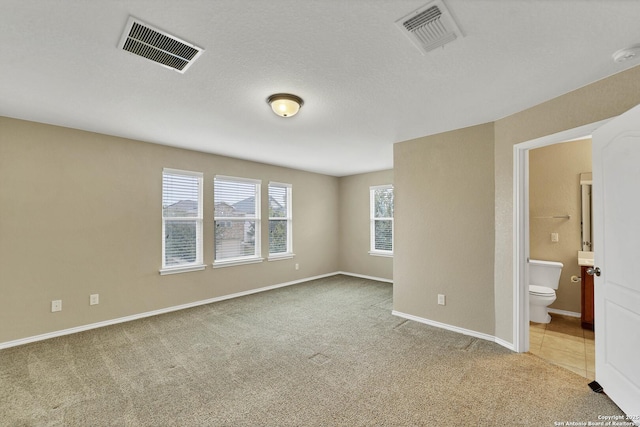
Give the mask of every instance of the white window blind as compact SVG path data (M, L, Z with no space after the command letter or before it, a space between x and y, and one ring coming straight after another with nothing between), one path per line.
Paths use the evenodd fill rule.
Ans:
M214 263L250 261L260 257L260 181L233 177L216 176L214 182L214 197L215 259Z
M277 183L271 182L268 187L269 205L269 256L288 255L292 255L292 209L291 200L292 188L290 184Z
M203 177L202 173L169 169L164 168L163 172L162 189L162 230L163 236L162 259L162 269L160 273L197 266L204 268L202 257L202 226L203 216L202 187Z
M374 254L392 255L393 251L393 218L394 202L393 187L389 185L378 186L370 187L371 226L371 245L370 252Z

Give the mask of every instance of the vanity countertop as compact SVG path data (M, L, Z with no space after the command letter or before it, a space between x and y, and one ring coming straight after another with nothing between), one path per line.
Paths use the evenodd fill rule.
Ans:
M578 251L578 265L581 266L594 266L594 252L592 251Z

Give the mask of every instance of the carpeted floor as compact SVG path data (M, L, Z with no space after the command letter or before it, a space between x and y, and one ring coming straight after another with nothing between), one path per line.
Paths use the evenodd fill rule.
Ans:
M598 415L623 415L605 395L593 393L582 377L528 354L515 354L499 345L391 316L392 285L344 276L336 276L267 292L0 351L0 426L493 426L504 425L553 426L557 423L598 421Z

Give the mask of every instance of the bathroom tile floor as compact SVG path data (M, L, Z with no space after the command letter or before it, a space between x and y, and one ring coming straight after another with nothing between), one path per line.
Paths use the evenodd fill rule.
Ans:
M590 380L595 379L595 350L594 331L582 329L580 318L567 316L551 313L552 319L549 324L543 324L530 322L530 348L529 352L552 363L572 371Z

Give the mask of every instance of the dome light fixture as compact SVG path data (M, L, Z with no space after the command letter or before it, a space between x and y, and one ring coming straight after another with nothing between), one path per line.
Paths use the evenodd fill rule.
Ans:
M282 117L291 117L298 113L304 102L300 97L292 94L279 93L271 95L267 98L267 102L271 107L274 113Z

